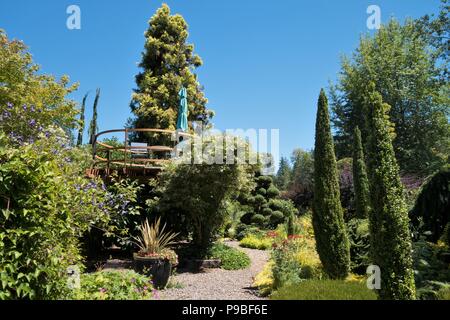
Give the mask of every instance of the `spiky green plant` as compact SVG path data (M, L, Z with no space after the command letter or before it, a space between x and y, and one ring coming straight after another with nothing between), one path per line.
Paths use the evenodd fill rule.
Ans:
M140 248L140 253L146 255L159 254L164 250L169 248L169 246L175 244L174 240L178 235L178 233L171 232L166 230L166 223L160 228L161 222L161 218L158 218L155 223L151 224L149 223L148 219L139 227L140 233L141 233L139 237L132 237L136 240L135 244Z

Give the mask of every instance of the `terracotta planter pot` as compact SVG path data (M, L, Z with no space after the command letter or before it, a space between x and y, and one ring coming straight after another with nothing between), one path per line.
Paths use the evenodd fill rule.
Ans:
M151 277L153 281L153 285L158 289L164 289L168 283L170 275L171 275L172 267L171 263L167 259L163 259L151 257L141 257L135 253L133 256L134 260L134 264L135 270L139 273L144 274Z

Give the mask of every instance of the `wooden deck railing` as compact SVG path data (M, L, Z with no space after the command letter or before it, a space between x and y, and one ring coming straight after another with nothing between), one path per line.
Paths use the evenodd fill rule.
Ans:
M126 172L128 168L150 170L162 170L162 164L171 160L171 155L174 150L175 145L179 137L187 138L192 136L191 134L169 130L157 129L114 129L100 132L94 136L92 140L93 154L93 158L94 162L89 175L96 175L92 173L101 169L108 175L112 167L122 169ZM170 146L166 145L139 146L131 145L129 137L130 133L136 133L136 132L153 134L158 135L164 135L170 138ZM114 146L104 142L99 141L102 136L108 135L114 133L123 133L124 139L123 145L119 146Z

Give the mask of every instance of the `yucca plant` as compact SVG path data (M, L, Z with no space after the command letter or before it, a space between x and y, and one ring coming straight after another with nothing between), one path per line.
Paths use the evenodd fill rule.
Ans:
M132 237L136 240L135 244L140 248L139 254L146 256L149 256L161 254L169 248L169 246L175 244L174 239L180 234L175 232L165 231L166 225L165 223L160 229L161 222L161 218L158 218L155 223L151 224L149 223L148 218L139 228L141 235L138 237Z

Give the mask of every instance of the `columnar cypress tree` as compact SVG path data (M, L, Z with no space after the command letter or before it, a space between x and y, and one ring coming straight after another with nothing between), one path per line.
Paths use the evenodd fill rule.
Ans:
M415 298L415 286L412 266L411 243L408 214L403 192L403 187L399 175L399 167L396 160L390 132L390 123L387 113L390 105L383 103L381 95L375 90L375 85L371 83L364 104L368 114L367 123L367 128L370 133L368 140L368 167L370 186L371 209L369 214L371 243L371 256L372 262L381 268L381 289L378 293L381 299L394 299L399 300Z
M83 136L85 125L85 107L88 94L86 94L83 98L81 107L80 116L80 127L78 132L77 145L77 146L81 146L83 142Z
M100 90L99 87L96 91L96 96L94 101L93 110L93 117L90 123L89 131L90 143L91 145L93 142L93 136L98 133L97 114L97 108L100 95Z
M316 131L314 157L315 161L314 174L313 228L314 226L317 250L325 271L331 278L336 279L344 278L348 275L350 264L349 242L345 227L343 216L343 210L340 201L340 192L334 148L331 132L327 96L322 88L319 98L316 125Z
M369 208L370 208L369 189L369 184L367 175L365 162L363 148L362 144L361 133L357 125L354 130L353 153L353 177L355 197L355 201L356 213L357 217L363 219L368 218Z

